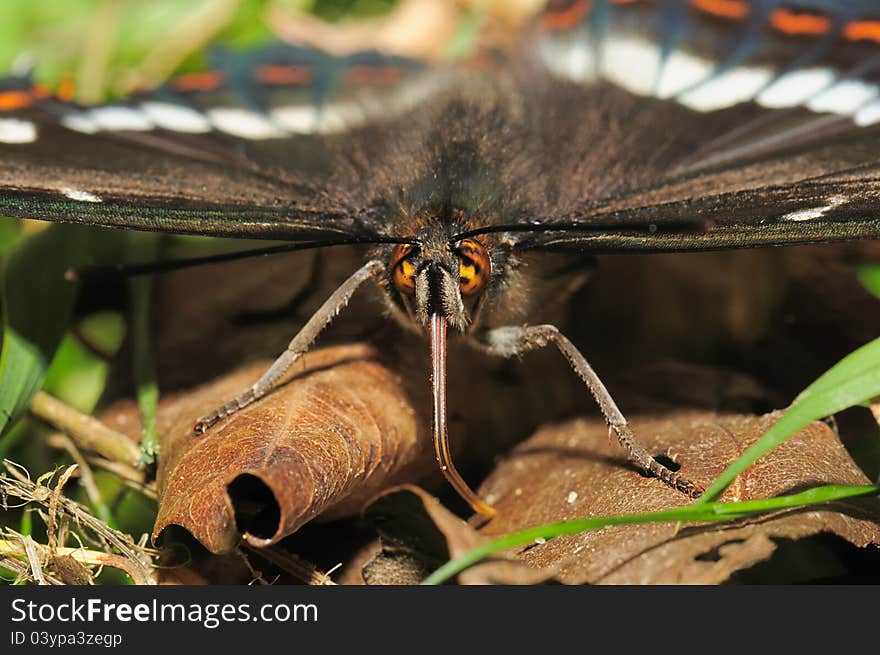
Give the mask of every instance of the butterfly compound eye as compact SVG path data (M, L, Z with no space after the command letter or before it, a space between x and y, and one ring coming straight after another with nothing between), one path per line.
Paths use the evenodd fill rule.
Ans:
M474 239L464 239L458 249L460 263L459 270L461 292L464 296L477 294L483 290L489 278L491 271L491 265L487 249L482 243Z
M415 290L415 265L410 261L409 257L414 251L413 245L407 244L399 244L394 249L389 260L389 268L391 272L393 282L398 291L407 295L413 295Z

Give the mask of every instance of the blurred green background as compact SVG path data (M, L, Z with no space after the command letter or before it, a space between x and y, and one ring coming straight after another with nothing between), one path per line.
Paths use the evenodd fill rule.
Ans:
M354 19L378 16L394 8L395 0L148 0L4 0L0 5L0 72L21 71L33 66L36 80L55 88L65 79L76 79L78 88L76 97L83 101L98 101L107 93L119 95L136 82L158 82L161 76L175 70L198 69L204 65L204 47L209 41L233 47L253 46L273 39L272 31L266 22L266 16L309 14L328 20Z

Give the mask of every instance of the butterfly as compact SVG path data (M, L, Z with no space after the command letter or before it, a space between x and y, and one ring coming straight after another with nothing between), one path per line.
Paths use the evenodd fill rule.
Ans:
M286 240L291 250L364 243L367 257L308 320L273 366L251 387L196 423L197 434L266 395L346 306L359 287L372 282L382 290L388 312L401 327L424 334L431 353L434 445L441 471L476 511L489 516L494 511L471 490L451 462L446 415L447 332L494 356L513 357L547 346L556 346L596 399L612 431L638 465L685 494L698 495L701 488L657 462L632 432L622 412L579 350L554 325L525 323L540 315L542 300L528 292L534 260L552 252L578 262L595 253L678 252L880 238L880 7L872 0L755 0L551 0L513 53L486 52L462 65L436 65L370 51L339 58L306 48L275 46L219 60L212 70L175 76L166 86L111 104L85 108L20 79L7 80L0 89L0 215L163 232Z

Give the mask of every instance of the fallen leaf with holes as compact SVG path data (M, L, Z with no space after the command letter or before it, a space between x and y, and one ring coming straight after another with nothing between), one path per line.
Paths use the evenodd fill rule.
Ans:
M380 536L378 541L370 545L347 568L339 581L343 584L394 585L418 584L434 570L450 559L459 556L489 540L460 518L450 512L435 498L422 489L409 485L403 485L386 491L365 510L365 518L375 526ZM548 580L553 574L553 570L539 570L504 556L499 556L480 563L459 575L459 582L463 584L534 584Z
M556 569L555 577L564 583L671 584L714 584L729 579L732 574L771 557L779 540L795 540L822 533L832 533L858 547L880 546L880 499L863 497L802 510L785 511L728 524L686 525L659 523L613 527L560 537L519 550L520 560L539 570ZM577 518L653 511L687 504L691 500L641 473L626 460L619 446L609 438L607 427L602 422L582 420L544 428L511 452L484 483L479 493L497 508L498 515L480 531L483 536L498 536L536 525ZM661 419L632 421L636 433L655 453L666 454L681 466L680 474L707 486L721 471L755 441L780 417L779 413L756 417L686 412ZM828 425L819 422L809 425L747 470L725 491L722 501L745 500L772 497L823 484L870 484Z
M357 513L366 501L387 486L419 477L433 468L429 437L399 378L375 359L375 352L369 346L356 344L317 350L305 356L295 367L292 380L263 399L214 426L203 435L193 436L194 421L252 384L269 364L260 361L200 388L168 398L161 404L157 420L160 448L158 476L159 507L154 539L169 525L181 525L213 553L230 552L242 537L253 546L264 546L276 542L320 514L331 517ZM138 428L131 408L104 415L106 423L125 432Z

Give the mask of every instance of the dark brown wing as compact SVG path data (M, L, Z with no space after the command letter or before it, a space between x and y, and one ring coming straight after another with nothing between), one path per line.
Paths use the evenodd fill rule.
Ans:
M520 222L539 223L521 236L522 247L566 247L602 251L637 250L687 250L880 237L880 9L871 2L829 3L803 1L794 3L698 2L591 3L555 3L545 16L531 55L538 63L519 78L536 126L531 138L544 144L545 192L532 188Z
M361 195L339 187L337 176L346 151L370 152L382 146L372 141L374 126L418 108L442 83L414 62L368 53L337 60L317 52L284 46L267 49L237 59L227 68L173 78L166 88L109 105L87 108L52 98L21 80L8 80L0 89L0 215L192 234L294 240L321 238L367 238L381 234L384 228Z

